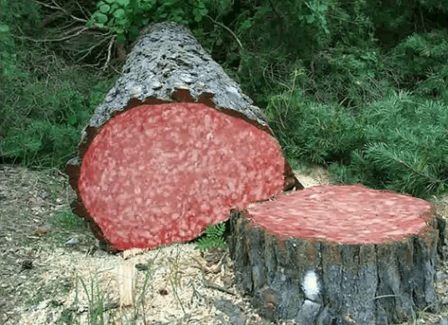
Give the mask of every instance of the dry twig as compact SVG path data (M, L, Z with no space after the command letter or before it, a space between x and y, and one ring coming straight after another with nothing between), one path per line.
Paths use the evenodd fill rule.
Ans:
M217 21L208 15L205 16L210 19L213 23L225 29L234 37L241 49L243 49L243 46L241 42L235 33L229 28L223 24Z
M42 6L55 10L59 10L71 18L76 21L81 22L85 24L89 20L81 18L80 18L73 15L68 12L55 1L53 0L51 0L54 5L55 6L50 5L40 1L34 0L34 2L41 5Z
M217 285L206 280L205 275L206 271L199 261L196 258L192 257L192 258L197 264L198 265L194 267L198 268L201 272L202 276L202 281L205 287L218 290L225 293L232 295L237 295L233 291L224 287Z

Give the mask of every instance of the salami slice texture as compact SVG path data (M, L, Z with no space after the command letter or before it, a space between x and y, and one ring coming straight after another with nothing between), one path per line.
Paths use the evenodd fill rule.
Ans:
M242 208L249 203L269 198L281 192L283 187L285 162L277 141L264 131L241 119L224 114L203 104L185 103L142 105L129 110L111 119L94 139L83 159L78 185L83 203L108 240L119 250L134 248L153 248L160 245L191 240L198 236L208 225L218 223L227 219L231 208Z
M410 235L417 234L425 227L427 222L432 215L432 207L427 201L409 196L387 191L380 191L371 189L358 185L345 185L340 186L320 186L312 187L286 195L280 195L275 200L249 205L247 217L253 220L255 224L282 238L291 237L322 240L344 244L378 244L401 239Z

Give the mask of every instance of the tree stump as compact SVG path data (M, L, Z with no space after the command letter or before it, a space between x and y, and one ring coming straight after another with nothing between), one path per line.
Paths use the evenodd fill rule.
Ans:
M95 236L106 244L108 252L136 248L153 248L164 244L195 239L208 226L228 219L230 208L241 208L248 203L269 198L293 187L301 188L281 150L280 146L262 113L199 44L187 28L173 23L162 23L150 26L137 41L125 64L122 75L97 109L83 132L79 146L79 156L69 161L67 166L70 182L78 197L73 207L75 213L89 220Z
M250 296L251 301L264 317L272 320L293 319L300 324L390 324L408 320L417 309L428 307L436 302L433 280L438 262L438 250L443 243L444 221L434 215L432 206L424 200L387 191L377 191L358 185L346 186L318 186L279 196L273 200L249 205L246 210L232 211L229 247L234 264L235 284L240 291Z

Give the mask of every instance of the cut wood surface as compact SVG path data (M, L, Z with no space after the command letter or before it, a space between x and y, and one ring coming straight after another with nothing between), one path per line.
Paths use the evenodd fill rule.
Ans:
M67 167L71 184L79 197L73 208L75 213L89 220L95 236L106 244L109 251L137 248L153 248L160 245L191 240L197 237L208 225L227 220L231 209L242 208L248 203L269 198L286 190L302 187L295 177L272 131L258 108L242 93L240 88L204 50L186 27L171 23L162 23L150 26L137 41L125 64L122 75L97 109L83 133L79 147L79 156L69 161Z
M438 260L438 250L443 242L444 222L434 214L432 206L424 200L387 191L378 191L357 185L346 186L318 186L280 196L272 200L251 205L243 211L234 211L231 220L230 252L234 261L235 283L238 289L250 296L253 304L263 316L273 320L284 319L293 319L299 324L389 324L409 320L417 309L437 306L433 284Z

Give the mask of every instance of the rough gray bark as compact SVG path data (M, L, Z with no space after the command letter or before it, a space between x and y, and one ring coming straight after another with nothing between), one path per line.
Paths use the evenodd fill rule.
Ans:
M254 105L251 99L243 94L238 84L232 80L201 46L186 27L172 23L161 23L150 26L142 32L142 36L136 42L132 51L128 56L126 63L123 68L123 75L107 95L103 104L98 107L89 123L89 127L99 127L109 120L114 112L126 109L131 99L136 99L142 102L152 98L167 102L178 101L192 102L196 99L202 98L210 100L214 107L221 109L230 109L240 113L263 126L268 125L260 109ZM189 94L184 93L177 94L177 90L188 90ZM87 136L84 132L83 139Z
M79 149L79 156L70 160L67 164L67 171L70 177L70 185L78 192L78 182L82 160L93 140L107 122L117 115L123 112L140 105L150 105L177 102L201 103L218 110L226 114L243 119L274 137L261 111L241 90L237 83L233 81L200 45L189 30L183 26L173 23L162 23L152 25L142 32L141 37L136 41L133 49L129 55L123 69L123 73L114 86L108 93L103 103L98 106L88 124L82 133ZM82 203L81 199L74 203L73 208L77 214L91 220L94 233L98 239L107 241L102 234L100 228L95 224ZM291 168L285 158L284 181L284 189L303 188L293 174ZM109 250L113 251L113 247L109 246Z
M239 85L226 74L219 64L215 62L196 40L191 32L184 26L169 22L152 25L142 32L142 36L137 40L123 68L123 74L117 81L115 85L108 93L103 103L97 107L88 125L82 133L81 143L89 143L91 129L99 129L116 114L141 104L154 104L172 102L195 102L202 103L222 111L227 114L241 117L269 133L273 134L261 110L253 105L253 101L241 91ZM290 180L291 184L300 186L297 180Z
M399 241L375 245L345 245L322 241L294 238L282 239L265 229L255 226L252 220L245 217L246 211L233 211L230 222L232 235L229 241L230 254L234 261L235 283L239 290L249 296L254 306L259 309L261 315L271 320L293 319L300 324L385 324L397 323L412 319L413 312L429 307L436 307L437 300L433 286L435 271L438 264L438 249L442 244L445 224L441 218L437 218L421 233ZM312 286L314 278L316 287Z

